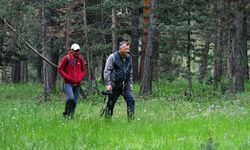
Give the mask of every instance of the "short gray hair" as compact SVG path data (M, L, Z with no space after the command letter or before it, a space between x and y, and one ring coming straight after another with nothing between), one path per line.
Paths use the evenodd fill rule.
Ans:
M121 48L121 46L125 44L128 45L129 45L129 42L127 41L121 41L119 44L119 48Z

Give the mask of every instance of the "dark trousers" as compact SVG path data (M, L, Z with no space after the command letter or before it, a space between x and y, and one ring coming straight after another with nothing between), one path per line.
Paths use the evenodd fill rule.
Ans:
M110 118L113 114L113 112L114 106L119 96L122 95L124 98L127 104L127 113L129 118L133 116L135 107L134 94L132 89L130 85L128 84L126 84L123 89L123 87L115 87L112 89L112 93L109 97L107 108L108 108L107 111L106 115L107 114Z

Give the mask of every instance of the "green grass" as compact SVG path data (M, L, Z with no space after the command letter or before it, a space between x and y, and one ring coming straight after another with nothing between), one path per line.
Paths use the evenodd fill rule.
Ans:
M79 102L74 119L70 120L62 118L62 112L64 108L64 97L59 95L52 98L51 102L41 102L42 87L36 84L12 85L0 85L0 145L1 149L105 149L163 149L181 149L185 150L202 149L250 149L250 94L247 93L231 96L212 97L208 96L202 97L200 96L192 100L185 100L182 95L182 86L185 83L164 83L158 92L164 96L153 96L144 101L136 95L136 115L135 120L128 122L126 115L126 106L123 99L120 98L115 108L114 117L110 120L99 117L99 113L102 103L92 103L91 101L96 98L101 100L101 97L95 96L89 96L88 101L83 101ZM134 91L138 92L138 86L136 86Z

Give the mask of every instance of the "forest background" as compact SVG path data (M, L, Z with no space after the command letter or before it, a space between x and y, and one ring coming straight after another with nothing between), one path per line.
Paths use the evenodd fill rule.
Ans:
M249 49L250 41L250 0L65 0L0 0L0 128L0 147L6 149L169 149L250 149L249 123L250 119ZM121 98L118 100L113 118L109 120L100 117L99 113L102 106L103 97L100 93L104 88L103 84L102 73L107 57L114 51L118 50L118 43L123 40L129 40L133 61L133 76L136 105L135 119L131 122L126 121L126 108ZM85 59L88 73L84 81L81 85L82 91L74 119L70 120L65 120L62 115L66 95L62 91L62 79L57 72L57 65L62 57L69 51L72 43L78 43L81 47L81 52Z
M57 73L57 68L44 61L41 57L31 51L32 47L54 64L58 64L61 57L66 54L72 43L79 43L82 47L81 51L86 60L88 75L84 83L87 87L86 93L100 93L99 82L102 78L102 72L107 56L118 49L117 44L122 40L128 40L131 44L131 50L133 58L133 80L141 85L140 93L144 95L152 94L152 82L164 80L172 82L181 79L185 79L187 84L183 92L189 96L193 95L193 81L198 81L202 84L211 83L214 88L222 92L235 93L245 91L245 84L249 79L248 55L249 39L249 18L250 6L247 0L234 1L230 0L173 0L169 1L153 0L136 1L100 0L93 1L81 0L54 1L50 0L39 1L31 0L20 1L16 0L1 0L0 23L0 65L1 83L20 83L34 81L43 84L45 97L55 91L56 80L60 78ZM9 24L15 31L10 29Z

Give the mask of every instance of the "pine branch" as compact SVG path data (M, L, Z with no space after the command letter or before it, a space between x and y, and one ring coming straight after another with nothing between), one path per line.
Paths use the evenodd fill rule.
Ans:
M17 29L15 29L8 23L6 19L3 19L7 26L16 34L17 34L18 37L23 41L25 45L29 47L30 49L31 50L40 57L44 60L49 64L56 68L58 68L56 64L55 64L49 60L44 56L41 54L33 47L15 30Z

